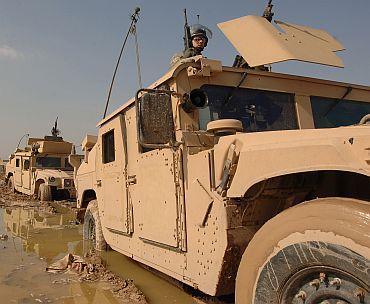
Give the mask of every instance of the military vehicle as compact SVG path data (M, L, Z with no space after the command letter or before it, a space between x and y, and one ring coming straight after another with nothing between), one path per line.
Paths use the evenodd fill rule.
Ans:
M86 157L78 169L76 178L78 207L84 211L84 238L93 240L97 249L103 250L108 245L113 249L211 296L234 294L236 303L370 303L370 115L370 87L366 86L277 73L256 68L287 60L297 60L340 67L344 64L333 52L344 49L340 43L325 31L278 21L279 30L264 17L247 16L219 24L220 28L248 64L248 68L223 66L221 62L200 56L179 62L148 88L139 90L136 96L99 122L98 136L87 136L82 144Z
M73 147L72 143L64 141L62 137L58 136L59 130L57 130L57 121L52 132L52 136L46 136L43 138L28 138L28 145L23 149L17 148L15 152L10 155L8 164L6 166L6 181L9 189L14 192L20 192L29 195L35 195L42 201L46 201L75 198L76 194L73 177L73 166L68 162L68 158L72 151Z

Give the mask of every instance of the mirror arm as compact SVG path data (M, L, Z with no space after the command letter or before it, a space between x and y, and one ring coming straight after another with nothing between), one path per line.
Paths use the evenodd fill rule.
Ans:
M137 133L137 137L139 145L145 148L149 148L154 149L158 148L159 149L169 148L172 149L176 148L182 144L181 142L171 142L167 144L153 144L144 142L142 138L140 130L141 130L140 111L140 107L139 94L143 92L156 93L162 93L172 95L177 95L181 97L181 94L179 94L173 91L168 90L148 89L142 89L144 88L137 90L135 97L136 120Z

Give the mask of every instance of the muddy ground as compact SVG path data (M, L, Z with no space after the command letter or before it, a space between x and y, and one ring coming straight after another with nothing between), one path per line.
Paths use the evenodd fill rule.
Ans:
M83 303L114 304L127 303L140 304L151 303L155 304L182 303L225 303L225 302L196 295L188 290L186 292L177 285L148 270L123 255L111 250L97 254L91 251L91 245L82 240L82 225L76 221L76 202L63 201L59 202L40 202L34 197L17 193L13 193L6 187L4 179L0 177L0 260L2 264L0 268L0 294L5 303L61 303L66 304ZM56 274L47 272L46 268L67 256L77 255L82 258L83 264L71 263L66 270Z
M97 254L91 251L91 244L82 241L82 225L76 221L76 207L74 202L40 202L34 197L9 191L5 184L4 179L0 177L0 260L2 264L0 268L0 292L2 303L31 303L61 303L65 304L84 303L114 304L127 303L141 304L148 303L202 303L209 302L189 294L173 284L142 267L128 258L112 250ZM83 258L84 265L71 264L66 271L57 274L46 272L46 268L69 254L78 255ZM211 303L220 303L212 300Z
M0 245L0 258L2 265L0 272L0 292L3 303L132 303L143 304L148 303L144 295L138 287L134 284L133 280L121 278L106 268L104 262L100 256L90 251L88 253L84 252L84 267L80 269L73 269L69 266L65 273L54 274L46 272L46 267L70 250L80 253L78 242L82 242L81 229L75 219L75 202L40 202L34 197L17 193L13 193L6 187L5 180L0 178L0 206L2 213L0 223ZM71 243L75 243L75 249L70 248ZM57 242L48 241L54 238ZM66 248L65 240L68 244Z

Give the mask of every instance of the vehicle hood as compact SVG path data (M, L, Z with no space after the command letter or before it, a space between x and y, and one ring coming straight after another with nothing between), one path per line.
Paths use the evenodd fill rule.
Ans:
M47 170L42 170L36 171L37 178L38 177L52 177L64 179L73 179L73 171L65 171L54 169L45 169Z
M370 125L355 126L326 129L293 130L252 133L244 133L222 137L215 147L215 178L221 180L223 169L229 150L233 143L236 147L235 152L237 156L235 165L236 169L227 193L229 197L240 197L244 195L246 190L254 184L265 179L277 176L299 172L304 172L322 170L336 170L352 172L370 176Z

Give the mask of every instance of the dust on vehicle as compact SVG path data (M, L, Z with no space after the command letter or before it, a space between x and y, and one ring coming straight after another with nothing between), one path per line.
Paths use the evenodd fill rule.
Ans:
M343 49L340 43L325 31L277 21L283 32L274 27L266 17L247 16L219 24L220 28L243 57L244 63L226 67L219 61L198 56L179 62L147 89L140 89L134 97L100 122L97 136L87 136L81 145L86 155L78 169L76 178L78 207L84 212L84 237L93 240L97 249L111 248L211 296L235 294L235 303L369 303L370 277L368 273L370 266L370 127L369 123L370 101L370 87L277 73L262 68L279 61L296 60L341 67L343 62L333 52Z
M72 152L73 144L64 140L58 134L56 123L54 129L52 136L46 136L43 138L29 138L27 146L23 149L17 148L15 152L10 155L5 174L8 187L14 192L20 192L29 195L34 195L42 201L46 201L76 198L76 192L73 177L73 167L68 161L68 157Z

